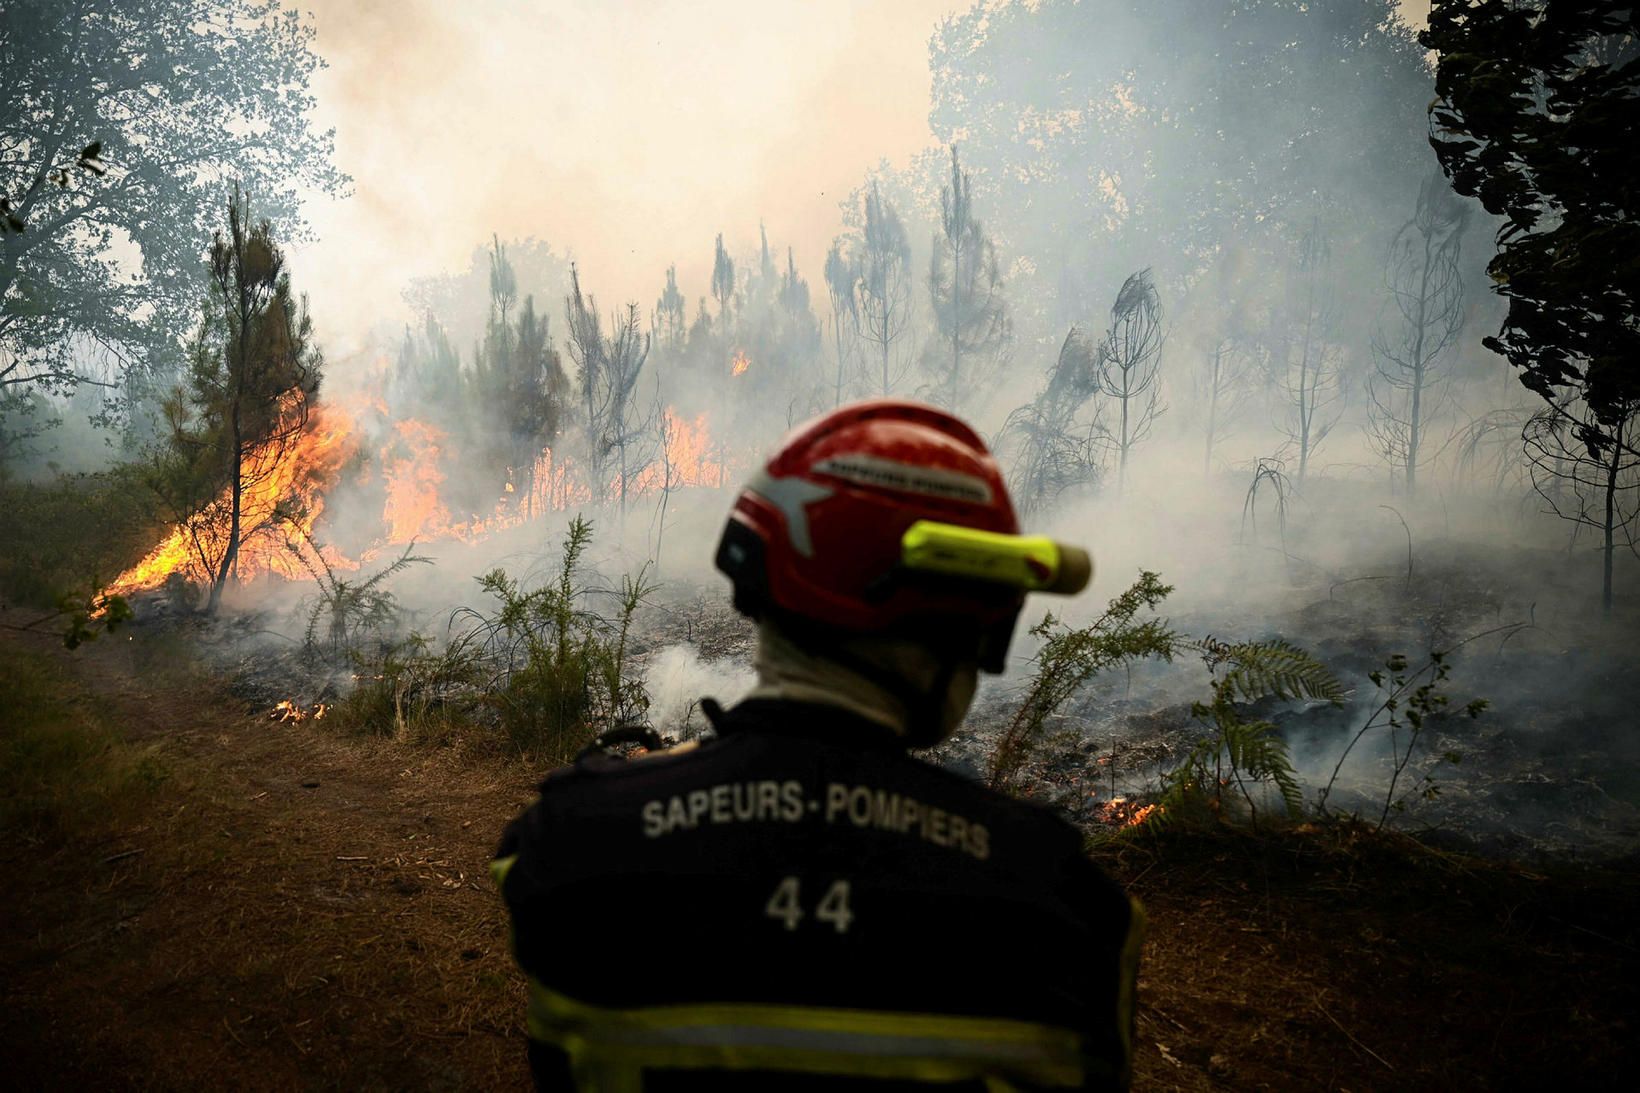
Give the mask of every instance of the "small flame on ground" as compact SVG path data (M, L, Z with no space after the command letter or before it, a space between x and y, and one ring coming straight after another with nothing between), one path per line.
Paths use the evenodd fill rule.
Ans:
M1130 798L1123 796L1116 796L1104 803L1098 810L1098 820L1104 824L1125 828L1137 826L1144 823L1161 809L1160 805L1153 803L1142 805Z
M750 360L741 349L737 351L732 363L731 375L735 377L743 375L748 369L750 365Z
M270 713L270 719L278 723L300 723L309 719L321 721L330 707L325 703L315 703L309 710L291 698L277 702Z

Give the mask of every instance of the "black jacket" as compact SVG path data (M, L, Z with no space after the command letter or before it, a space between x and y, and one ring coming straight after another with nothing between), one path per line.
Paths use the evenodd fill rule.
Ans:
M628 761L594 754L548 776L538 802L506 828L494 868L513 919L515 955L531 981L531 1062L540 1088L730 1089L897 1088L938 1080L946 1089L983 1088L986 1077L1020 1088L1123 1089L1130 1059L1139 923L1137 906L1083 855L1078 831L1052 814L910 757L889 731L833 707L761 700L745 702L721 717L716 740Z

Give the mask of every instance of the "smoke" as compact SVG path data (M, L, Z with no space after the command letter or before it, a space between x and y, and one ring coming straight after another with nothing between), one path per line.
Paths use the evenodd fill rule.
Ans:
M651 656L644 673L644 684L650 699L649 719L659 732L681 738L694 735L704 727L705 719L699 708L701 698L712 698L727 707L739 700L756 684L756 673L743 661L727 659L702 659L694 645L665 646Z
M1478 341L1500 312L1482 273L1492 226L1477 214L1462 244L1466 329L1444 359L1416 495L1373 443L1370 380L1387 310L1386 245L1407 218L1430 167L1424 110L1432 89L1418 52L1380 27L1364 36L1395 61L1393 78L1351 61L1368 94L1338 94L1330 123L1396 152L1379 160L1337 155L1338 142L1281 162L1308 183L1266 200L1263 176L1228 178L1177 139L1173 112L1137 106L1145 89L1114 79L1101 102L995 120L960 92L1056 95L1059 53L1100 44L1030 40L964 86L936 84L926 46L938 16L970 9L947 2L769 11L746 0L699 6L340 4L317 5L317 47L331 63L318 92L356 195L313 213L319 241L294 258L328 353L326 399L355 408L362 459L326 497L322 534L370 575L413 533L427 564L392 578L406 627L439 638L461 607L484 609L476 577L501 567L530 587L554 580L568 521L585 511L597 527L581 572L588 610L607 611L624 574L647 577L659 616L726 614L727 591L710 558L735 490L790 426L844 398L879 393L870 346L837 333L853 294L832 302L824 255L861 244L862 188L872 182L904 223L909 242L904 339L892 347L898 396L943 398L924 363L946 356L927 284L952 157L934 145L930 106L974 173L973 212L998 251L1012 340L950 388L1012 472L1022 461L1021 411L1047 405L1062 343L1074 327L1095 363L1125 279L1151 268L1159 304L1158 415L1121 461L1110 444L1120 410L1107 394L1084 394L1063 423L1065 480L1021 500L1029 529L1089 547L1099 570L1088 595L1028 605L1009 674L987 685L974 718L983 730L1029 677L1033 640L1022 631L1048 610L1079 627L1146 568L1177 587L1163 610L1180 631L1232 641L1281 637L1308 649L1338 672L1352 695L1343 709L1282 709L1278 720L1305 783L1316 789L1375 706L1369 674L1391 656L1451 649L1453 694L1491 698L1495 709L1474 726L1442 723L1419 762L1448 750L1470 758L1441 768L1473 816L1495 826L1520 793L1496 788L1528 768L1559 784L1637 756L1618 727L1636 690L1618 661L1633 641L1623 618L1600 620L1591 540L1543 511L1519 460L1519 419L1533 404ZM753 680L744 655L662 622L643 635L651 720L669 734L699 729L698 698L734 701ZM1144 738L1161 719L1177 744L1209 682L1200 661L1188 657L1098 682L1079 717L1093 738ZM565 297L570 260L606 331L638 300L633 337L653 339L622 419L587 426ZM1161 42L1124 23L1105 28L1134 46L1131 80L1184 53L1191 62L1149 90L1196 94L1250 140L1282 140L1279 123L1304 104L1217 100L1213 40ZM557 429L522 424L516 389L488 380L523 340L519 311L530 296L564 372ZM1363 803L1382 785L1397 743L1374 730L1341 773ZM552 450L538 477L601 461L605 481L548 491L524 516L517 499L544 444ZM1005 23L1056 4L986 5L976 11L975 54L1006 38ZM664 422L688 424L687 481L666 480ZM1293 80L1324 97L1336 57L1311 47ZM736 275L727 299L713 300L713 239L721 232ZM492 298L492 261L505 246L517 294ZM682 309L663 322L656 299L674 262ZM1315 366L1330 376L1321 407L1294 404ZM408 482L435 492L420 512L388 497ZM608 487L618 461L641 486L619 501ZM1074 146L1096 116L1110 139ZM1175 158L1146 175L1151 144ZM1225 206L1191 204L1224 182ZM1633 558L1618 558L1620 588L1636 579ZM1270 135L1245 121L1268 107ZM1245 34L1287 41L1262 23ZM503 447L523 436L525 460Z
M752 0L671 6L640 0L523 5L497 0L458 6L427 0L405 3L312 2L317 49L330 65L316 84L323 125L335 126L338 164L355 178L352 198L311 208L319 242L292 257L296 279L313 295L316 324L339 345L356 345L380 321L393 330L407 317L398 298L406 280L457 266L480 239L534 235L566 246L608 300L653 300L665 262L676 260L684 282L703 287L710 275L710 241L719 229L753 240L760 218L792 242L802 263L817 268L834 229L838 202L880 158L903 159L928 143L926 39L937 19L955 6L949 0L786 6L773 10Z

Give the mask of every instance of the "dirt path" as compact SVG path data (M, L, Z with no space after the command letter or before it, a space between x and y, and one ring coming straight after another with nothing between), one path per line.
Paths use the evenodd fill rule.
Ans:
M0 997L9 1086L22 1089L524 1089L523 989L507 955L505 920L485 869L501 825L532 797L530 772L517 765L460 762L452 753L336 737L323 723L277 724L189 666L184 647L158 634L100 643L68 655L47 636L6 635L0 648L54 673L47 684L76 715L111 720L134 750L150 749L168 776L138 812L0 842ZM1394 841L1301 831L1281 840L1206 839L1129 845L1106 862L1148 905L1152 925L1141 988L1137 1089L1511 1089L1552 1083L1575 1089L1623 1088L1637 1061L1633 1015L1640 1010L1640 891L1632 871L1552 877L1416 852Z
M523 991L507 956L505 924L485 868L502 822L532 796L526 771L457 763L445 753L333 738L320 723L282 724L249 713L227 690L161 667L128 642L111 641L62 657L73 679L119 714L128 741L154 746L172 778L153 813L129 828L37 847L14 844L0 849L6 889L5 1034L15 1088L527 1089L521 1022Z

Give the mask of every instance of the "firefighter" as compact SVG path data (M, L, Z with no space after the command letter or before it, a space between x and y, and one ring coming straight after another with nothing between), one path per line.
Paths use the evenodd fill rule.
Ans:
M555 1090L1120 1089L1128 1087L1141 916L1137 905L1085 857L1078 831L1057 816L906 754L946 738L965 715L980 671L1001 672L1026 590L1078 591L1091 573L1086 553L1022 535L996 463L972 429L935 407L887 399L850 404L797 428L736 499L715 559L733 583L735 607L758 622L757 687L729 711L703 702L715 729L708 739L624 760L598 748L545 778L538 801L506 829L492 870L512 916L515 955L529 981L529 1059L538 1088Z

